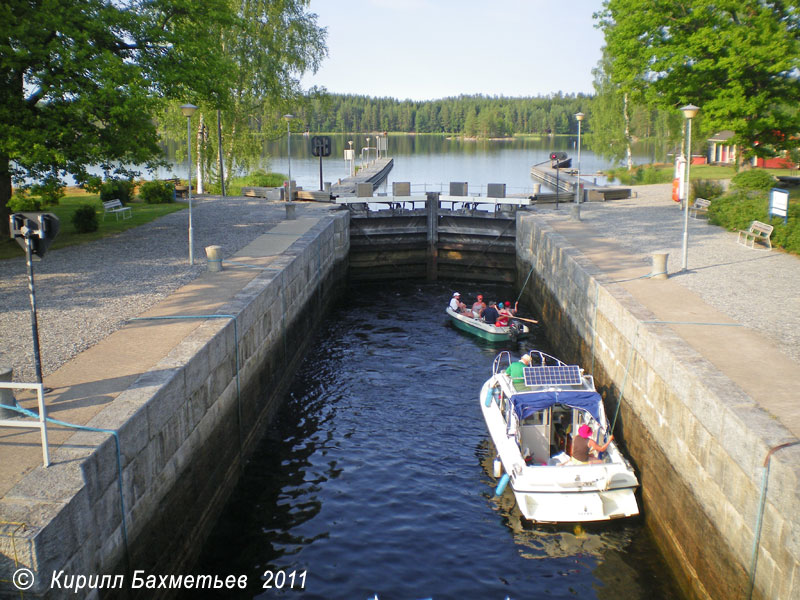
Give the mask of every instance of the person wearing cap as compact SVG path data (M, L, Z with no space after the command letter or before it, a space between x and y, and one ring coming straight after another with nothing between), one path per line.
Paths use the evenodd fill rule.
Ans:
M467 307L460 299L460 292L454 292L449 305L452 310L458 313L468 313Z
M530 367L532 360L530 354L524 354L520 359L520 360L510 364L505 372L510 378L516 390L524 386L524 367Z
M510 302L506 301L505 303L501 302L498 305L498 310L499 316L495 324L498 326L507 326L510 318L516 314L517 310L518 303L515 303L513 311L510 307L511 306Z
M593 432L591 427L587 424L582 424L578 430L578 436L573 438L572 447L572 458L580 463L595 462L602 462L598 457L589 455L593 452L598 456L607 449L613 439L613 434L609 436L608 440L602 445L597 444L592 438Z
M483 301L483 296L478 293L476 301L472 306L472 313L475 318L481 318L483 311L486 307L486 305Z

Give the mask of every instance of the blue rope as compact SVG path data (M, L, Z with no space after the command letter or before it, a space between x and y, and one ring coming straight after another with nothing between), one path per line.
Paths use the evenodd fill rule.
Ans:
M226 264L231 264L235 266L240 266L250 268L254 268L263 270L267 270L280 271L284 269L281 267L272 267L263 265L259 265L251 264L235 261L218 259L219 260L210 260L207 262L220 262Z
M524 283L516 300L516 302L520 302L519 301L531 275L535 267L535 262L532 261L532 265Z
M122 523L121 522L125 554L125 558L127 571L130 571L130 559L125 506L122 482L122 473L120 444L118 432L114 430L93 427L75 424L55 419L45 416L45 421L53 424L75 429L100 433L107 433L113 435L115 443L117 468L118 470L118 488L120 499L120 503ZM34 412L19 406L4 406L4 408L15 411L38 420L41 416Z

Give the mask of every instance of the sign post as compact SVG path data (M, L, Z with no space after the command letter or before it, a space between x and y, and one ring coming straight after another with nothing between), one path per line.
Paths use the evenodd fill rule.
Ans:
M32 263L34 255L40 260L60 230L60 221L53 213L15 213L9 216L10 224L10 235L26 250L26 261L31 309L31 324L33 343L34 364L38 384L42 384L43 378L42 374L37 315L33 267Z
M329 136L314 136L312 139L312 155L319 157L320 191L323 191L322 158L331 155L331 141Z
M788 221L788 214L789 194L788 190L777 188L772 188L770 191L769 214L783 218L785 225Z

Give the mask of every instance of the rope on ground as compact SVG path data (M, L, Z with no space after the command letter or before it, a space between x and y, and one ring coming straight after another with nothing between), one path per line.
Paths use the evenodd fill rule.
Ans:
M238 334L238 324L236 315L228 314L204 314L202 315L179 315L167 316L139 317L130 319L130 321L169 320L177 320L186 319L190 320L197 319L218 319L225 318L233 320L234 330L235 352L235 374L237 394L237 413L240 456L243 451L242 416L241 397L240 374L240 360Z
M599 293L600 284L595 278L595 291L594 308L592 328L592 342L590 350L591 360L590 374L594 376L594 363L595 355L594 350L596 338L596 329ZM660 275L667 274L665 270L664 272L650 273L642 276L620 280L605 282L606 285L622 283L655 277L655 276Z
M735 323L700 322L648 320L649 321L638 321L633 340L628 354L623 381L617 401L617 406L611 428L609 431L613 433L621 405L628 376L629 369L632 357L635 351L639 333L639 326L643 324L676 325L713 326L744 327L742 324Z

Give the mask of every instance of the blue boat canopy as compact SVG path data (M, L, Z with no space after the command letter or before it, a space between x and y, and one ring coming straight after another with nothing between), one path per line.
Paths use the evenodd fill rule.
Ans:
M597 422L601 422L601 397L597 392L584 390L564 390L558 391L521 392L511 396L511 403L519 419L523 420L536 412L544 410L556 404L561 404L589 412Z

